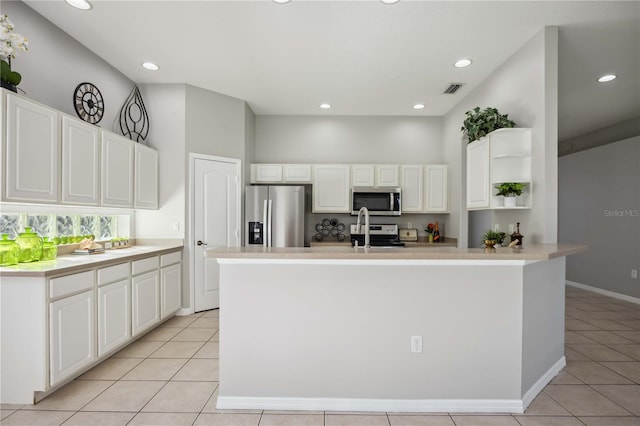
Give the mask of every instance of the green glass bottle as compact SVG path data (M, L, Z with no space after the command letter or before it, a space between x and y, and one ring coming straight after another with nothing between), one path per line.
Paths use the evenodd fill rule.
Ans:
M48 237L44 237L43 240L42 256L41 260L45 261L46 260L52 260L56 258L58 249L56 243L51 241L48 241Z
M18 236L15 241L20 247L20 254L19 263L25 263L37 261L42 257L42 238L36 233L31 231L31 227L25 227L25 231Z
M2 238L0 241L0 266L7 266L16 265L18 262L20 254L20 246L14 241L9 239L7 234L2 234Z

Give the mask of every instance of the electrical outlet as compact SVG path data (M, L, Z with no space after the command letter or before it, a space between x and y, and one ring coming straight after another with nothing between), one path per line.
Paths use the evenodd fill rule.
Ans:
M174 232L178 232L180 229L180 222L178 221L179 222L174 222L172 228Z
M423 347L422 342L422 336L411 336L410 344L412 353L421 353L423 349L421 348Z
M631 278L634 279L638 279L638 270L636 269L632 269L631 272Z
M412 222L408 222L407 224L407 228L410 229L414 228L413 227L412 224L413 226Z

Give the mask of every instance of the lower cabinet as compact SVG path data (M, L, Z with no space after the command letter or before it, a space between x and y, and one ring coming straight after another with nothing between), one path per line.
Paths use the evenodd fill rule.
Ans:
M94 289L49 303L50 321L50 385L52 386L69 377L96 359L95 344L96 338L94 314Z
M132 289L132 336L136 336L149 328L160 320L159 305L159 274L157 269L152 271L133 277L131 281Z
M131 336L130 324L131 320L130 311L130 279L128 278L98 288L98 357L105 355L129 340Z
M161 295L161 318L163 319L172 314L176 311L181 308L181 273L182 275L181 264L177 263L166 267L162 267L160 271Z

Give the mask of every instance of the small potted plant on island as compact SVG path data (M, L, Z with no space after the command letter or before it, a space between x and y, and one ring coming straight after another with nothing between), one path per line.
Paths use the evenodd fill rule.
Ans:
M485 232L482 238L482 242L486 248L492 248L495 246L501 246L505 238L506 234L503 232L498 232L493 230L489 230Z
M504 196L504 206L510 208L517 207L517 197L519 197L526 186L526 183L514 182L506 182L494 186L499 191L495 196Z

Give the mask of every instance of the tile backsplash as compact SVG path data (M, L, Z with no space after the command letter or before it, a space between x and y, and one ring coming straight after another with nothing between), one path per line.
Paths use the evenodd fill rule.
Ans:
M62 214L51 213L45 214L40 213L36 214L23 213L0 214L0 233L4 233L8 234L10 239L13 239L28 226L41 236L50 238L67 236L88 235L95 235L97 240L103 240L112 238L117 236L118 224L118 215L96 215Z

